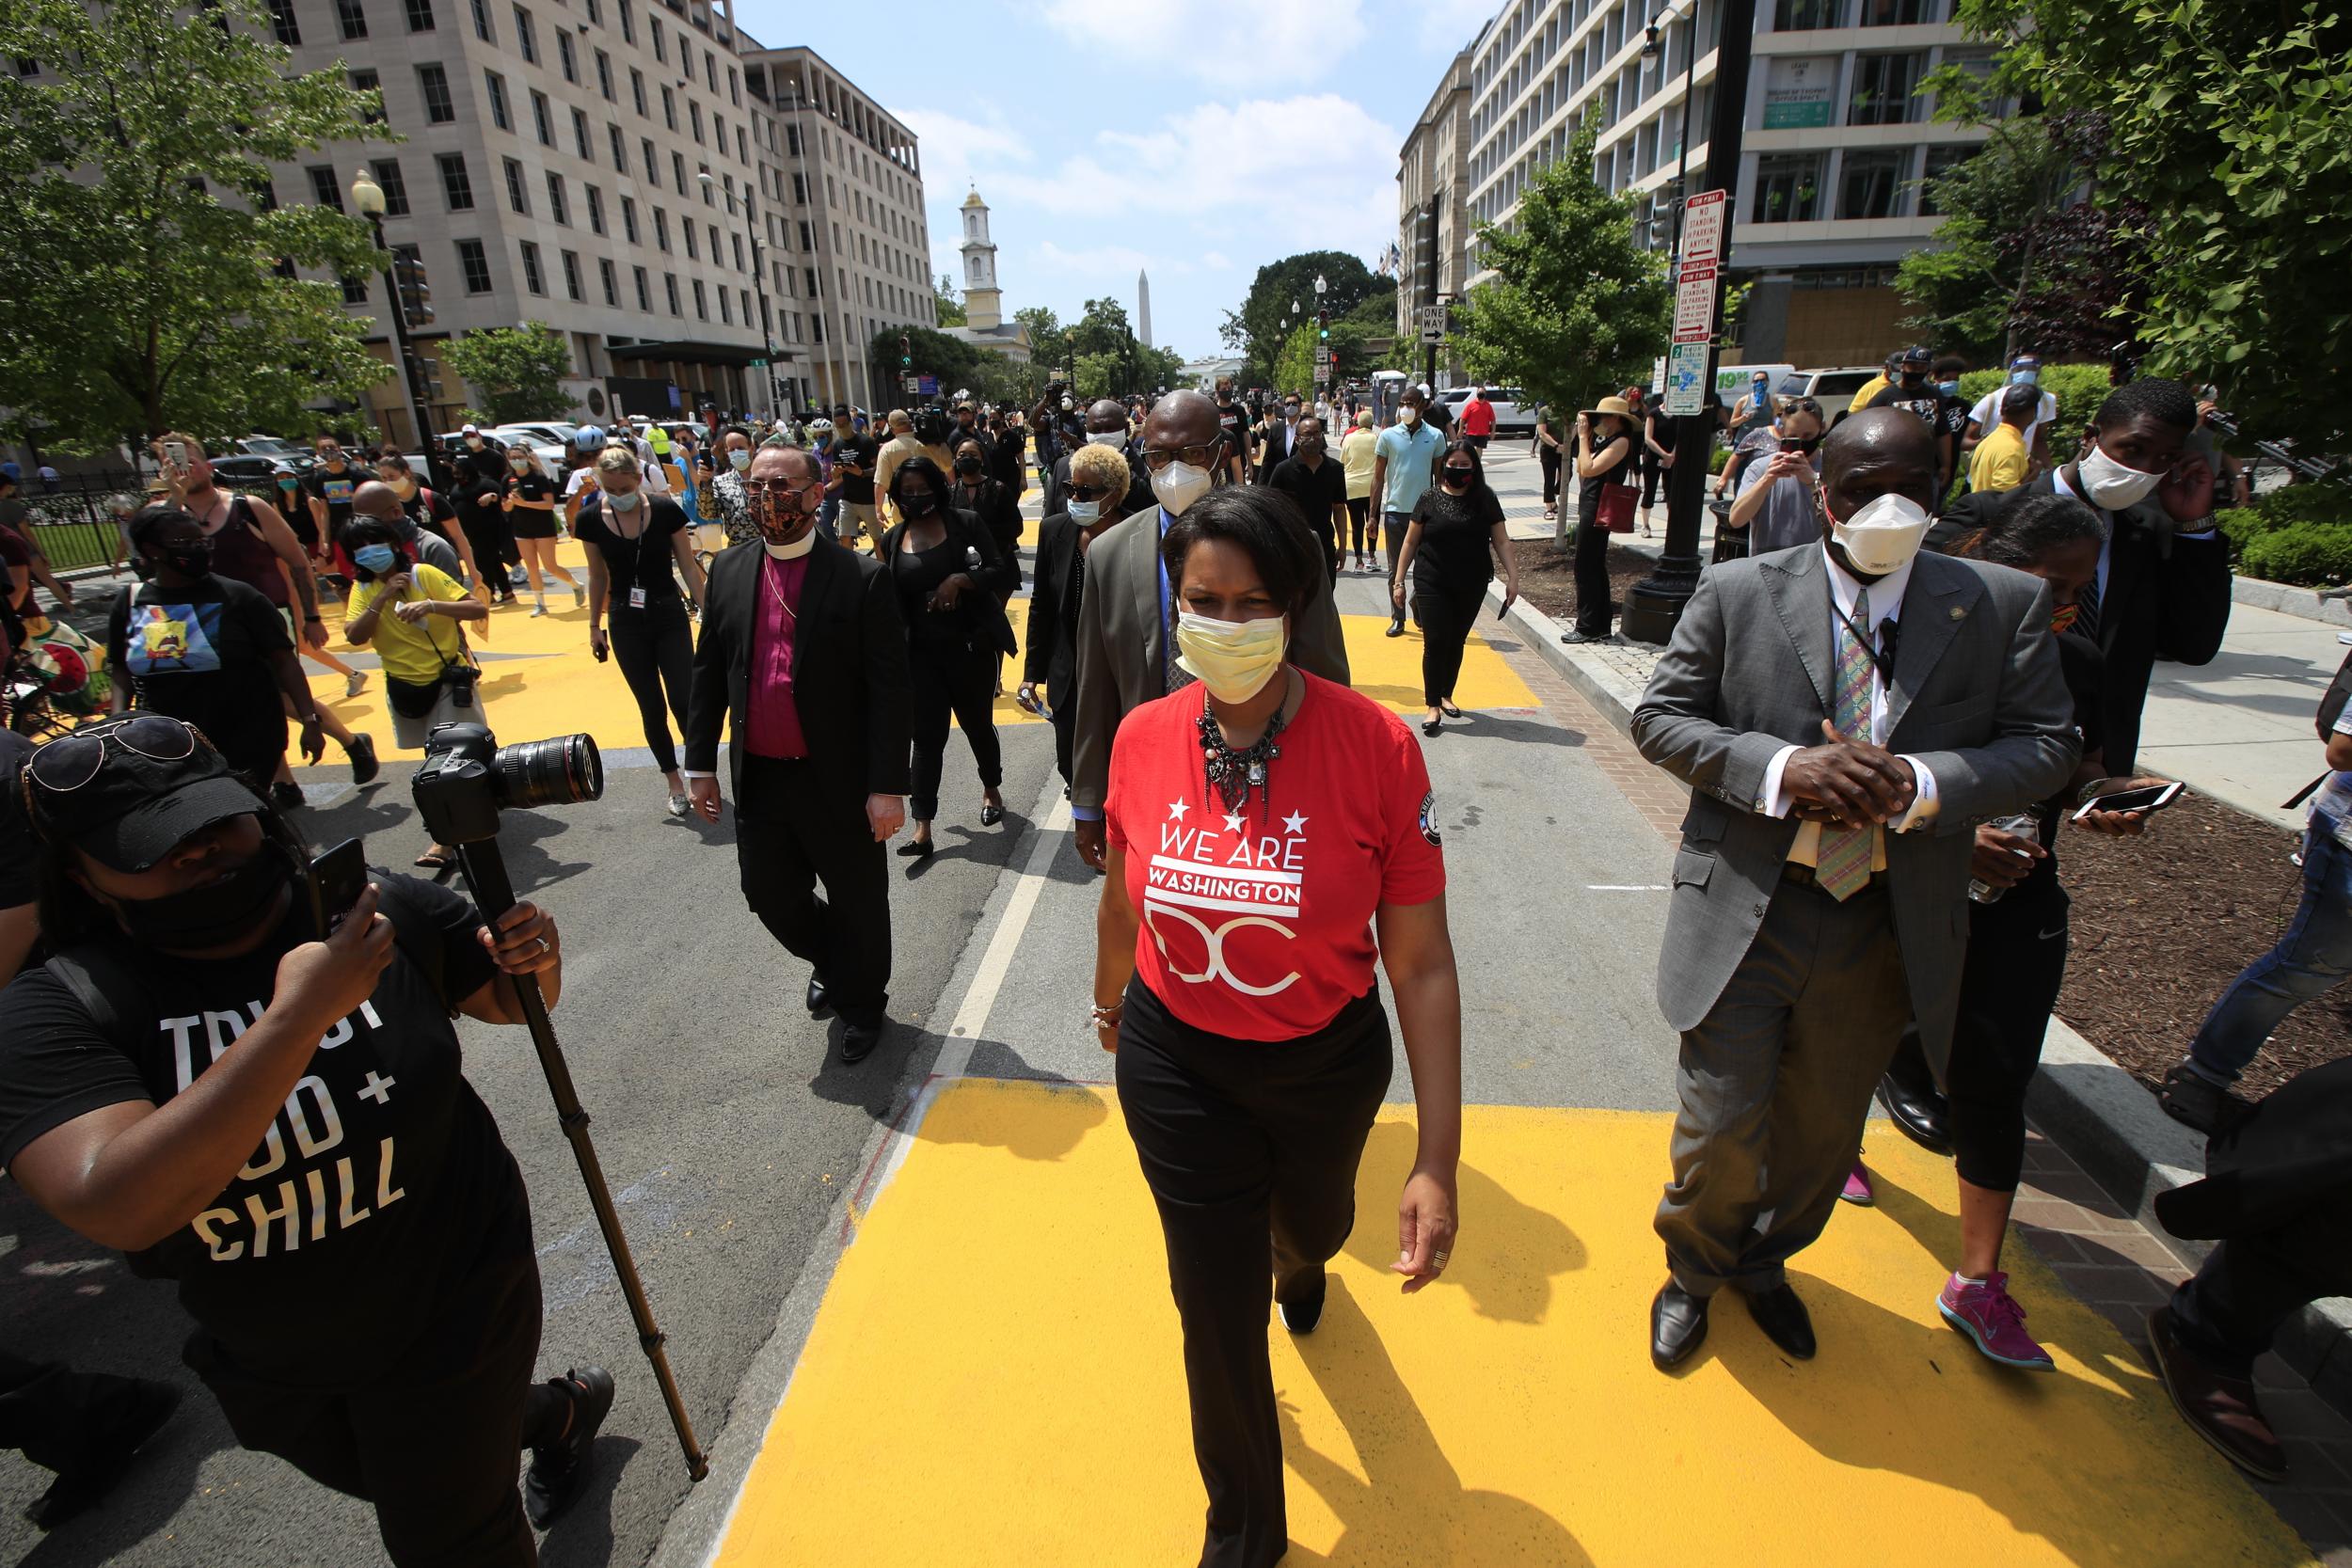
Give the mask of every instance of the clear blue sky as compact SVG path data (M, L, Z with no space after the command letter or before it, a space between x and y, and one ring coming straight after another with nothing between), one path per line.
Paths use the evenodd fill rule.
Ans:
M1471 38L1500 0L1279 0L1251 7L1227 0L1040 0L863 8L738 0L737 21L765 45L809 45L919 135L934 273L961 277L959 206L974 183L989 205L1007 311L1043 304L1070 322L1089 298L1113 294L1134 311L1137 270L1150 271L1154 341L1192 356L1222 352L1216 329L1263 263L1304 249L1344 249L1373 264L1396 233L1396 150L1455 51Z

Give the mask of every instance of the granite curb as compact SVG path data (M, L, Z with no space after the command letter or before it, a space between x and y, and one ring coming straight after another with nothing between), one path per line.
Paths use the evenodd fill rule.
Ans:
M2191 1269L2201 1263L2210 1244L2171 1237L2155 1219L2153 1202L2158 1194L2201 1179L2204 1164L2202 1142L2194 1132L2168 1117L2143 1085L2060 1020L2053 1016L2027 1103L2032 1120L2163 1245ZM1513 604L1507 617L1544 660L1586 699L1604 719L1628 735L1642 689L1596 648L1562 643L1560 624L1522 600ZM2316 1302L2292 1319L2279 1336L2277 1354L2334 1408L2352 1417L2352 1298ZM2239 601L2300 614L2285 605L2249 599L2244 591L2249 586L2313 598L2311 592L2239 578ZM2331 620L2344 612L2344 601L2329 600L2332 615L2310 617ZM1499 604L1502 586L1497 581L1488 592Z

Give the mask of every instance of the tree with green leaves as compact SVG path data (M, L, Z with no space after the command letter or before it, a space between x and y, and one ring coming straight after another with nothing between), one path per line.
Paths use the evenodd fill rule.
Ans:
M889 407L893 399L910 398L902 390L905 374L936 376L942 398L971 383L986 351L942 331L921 326L885 326L879 328L868 342L868 359L879 405ZM900 340L904 338L913 365L901 367Z
M2131 298L2090 307L2115 324L2117 339L2137 336L2149 371L2217 380L2248 431L2316 451L2342 451L2352 439L2352 404L2312 392L2352 365L2352 291L2344 287L2344 214L2352 210L2352 14L2331 0L1960 0L1957 19L1972 35L2003 44L1989 83L1947 71L1930 81L1956 119L1992 119L1991 99L2014 96L2104 117L2106 145L2093 168L2099 207L2118 219L2135 265Z
M335 143L389 137L368 120L381 96L350 88L340 68L294 75L259 5L240 0L190 8L164 0L14 0L0 10L0 55L42 62L39 75L0 74L0 291L16 329L0 336L0 406L13 407L25 433L66 451L98 451L132 436L180 427L202 436L307 432L319 421L311 404L358 401L390 371L363 342L367 323L348 317L336 282L300 279L297 267L373 279L382 261L364 221L307 201L275 206L267 165L300 161Z
M1062 326L1055 311L1046 307L1029 307L1015 311L1013 319L1027 330L1031 347L1033 363L1044 368L1049 377L1069 364L1070 351L1067 329Z
M946 275L940 275L934 281L937 325L946 326L968 325L968 313L965 306L957 296L957 290L954 278Z
M1648 384L1655 359L1667 349L1672 296L1662 254L1644 250L1633 239L1634 198L1611 194L1592 178L1599 121L1588 114L1561 159L1537 170L1521 198L1511 229L1482 222L1473 243L1498 280L1479 285L1453 310L1451 341L1472 377L1489 385L1514 385L1554 410L1588 407L1597 398L1629 383Z
M1334 320L1343 318L1385 286L1392 294L1394 284L1376 277L1359 258L1347 253L1325 250L1298 254L1261 266L1239 310L1229 311L1219 332L1226 346L1243 352L1248 362L1244 384L1263 384L1275 374L1276 363L1291 333L1284 322L1311 321L1319 309ZM1319 301L1312 283L1320 276L1327 285Z
M564 335L544 323L532 321L519 326L469 331L442 345L440 359L473 388L491 420L501 423L551 417L566 408L570 402L561 383L572 372L571 352Z

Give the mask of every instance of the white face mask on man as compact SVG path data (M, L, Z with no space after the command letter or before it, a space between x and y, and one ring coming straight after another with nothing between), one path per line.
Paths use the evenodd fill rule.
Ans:
M2122 510L2137 504L2153 490L2166 475L2133 469L2109 456L2094 442L2079 462L2077 471L2089 499L2093 504L2106 511Z
M1175 634L1180 666L1199 678L1211 696L1226 704L1240 704L1257 695L1282 666L1287 647L1287 618L1279 616L1233 623L1183 611L1179 614Z
M1180 515L1212 487L1213 475L1208 471L1179 460L1168 463L1166 467L1152 475L1151 483L1156 499L1171 515Z
M1931 521L1927 512L1909 498L1890 491L1876 497L1842 521L1832 516L1832 536L1857 573L1881 578L1902 568L1916 557Z

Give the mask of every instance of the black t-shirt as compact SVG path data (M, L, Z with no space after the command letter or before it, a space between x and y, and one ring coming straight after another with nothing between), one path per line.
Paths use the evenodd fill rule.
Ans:
M871 436L851 434L845 436L836 433L833 452L834 469L844 477L839 499L846 504L873 504L875 500L875 473L879 457L879 445ZM848 465L854 465L859 472L848 472Z
M437 492L419 483L409 496L401 501L402 510L413 527L435 533L454 546L452 525L456 521L454 513L446 499Z
M496 973L475 934L482 918L463 897L426 881L373 870L401 940L369 1000L326 1035L252 1159L189 1225L128 1259L135 1274L178 1280L182 1304L237 1366L275 1381L325 1389L373 1384L445 1306L447 1292L497 1248L527 1244L528 1212L520 1177L490 1115L465 1079L452 1010ZM184 1089L265 1010L280 958L306 937L307 915L298 912L252 953L231 959L182 960L136 946L116 933L72 948L114 1018L107 1028L52 961L0 992L0 1161L11 1163L41 1134L104 1106L144 1100L160 1104Z
M294 648L282 616L260 592L241 581L210 574L185 588L168 588L152 578L120 593L109 615L106 641L110 668L132 682L135 706L180 718L204 731L234 767L252 768L266 754L271 769L286 740L283 709L269 656Z
M640 510L644 518L641 534L625 538L613 529L604 510L605 497L601 495L582 505L573 533L585 546L601 552L611 582L608 608L615 610L628 608L630 587L644 587L647 606L679 599L679 591L672 568L674 555L671 538L688 527L682 507L666 498L646 497Z
M327 509L327 539L337 539L352 515L351 499L358 486L375 477L346 463L343 473L336 474L324 466L314 468L302 482L309 494L326 502Z
M560 501L562 492L557 483L542 471L534 469L515 475L508 483L508 491L520 499L540 502ZM543 515L550 519L556 515L550 511Z
M1252 446L1249 431L1250 421L1246 409L1237 403L1219 403L1217 408L1220 428L1226 438L1225 458L1238 456L1247 461L1250 456Z
M1331 507L1344 504L1347 497L1344 466L1327 451L1319 467L1312 469L1295 456L1277 463L1267 479L1270 485L1293 499L1311 531L1321 537L1331 527Z
M24 811L19 782L20 771L34 749L30 741L10 730L0 728L0 910L13 910L35 902L33 869L35 838Z
M1867 406L1871 408L1897 407L1912 413L1938 436L1945 433L1939 420L1939 411L1944 399L1935 386L1928 383L1915 388L1906 388L1899 383L1888 383Z
M1493 525L1504 520L1503 507L1489 486L1479 485L1464 496L1448 495L1439 484L1433 483L1417 502L1411 517L1423 531L1413 559L1413 578L1417 590L1464 594L1482 589L1492 578L1491 544Z

